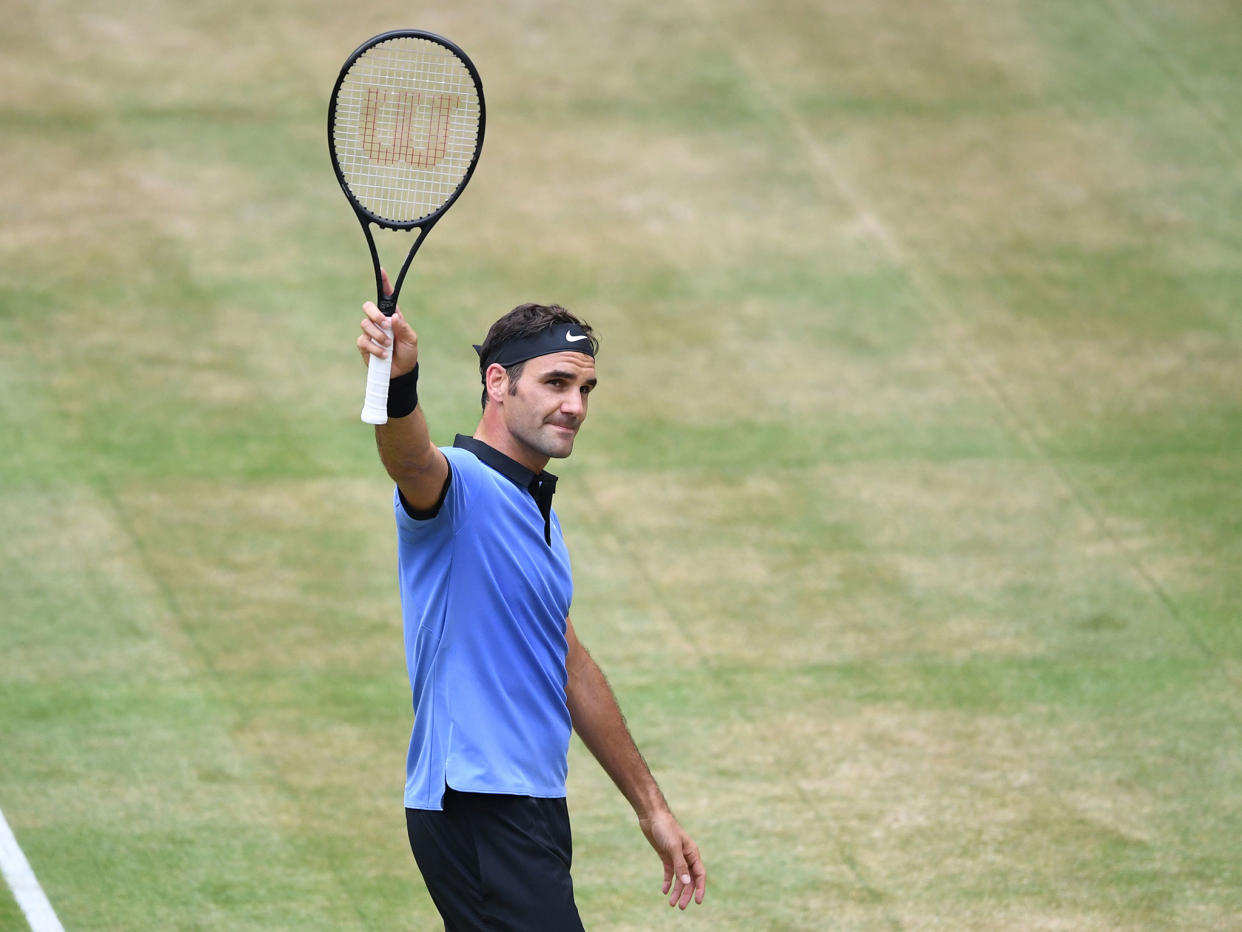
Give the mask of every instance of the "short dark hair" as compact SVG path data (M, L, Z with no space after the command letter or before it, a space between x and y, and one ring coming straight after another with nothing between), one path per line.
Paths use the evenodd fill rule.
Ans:
M599 342L591 326L558 304L546 305L534 303L524 303L514 308L496 321L491 327L479 349L479 368L484 387L480 404L485 408L487 403L486 379L487 361L497 348L513 339L533 336L556 324L572 324L579 328L590 340L592 356L599 351ZM505 368L511 383L515 383L520 377L525 365L524 361Z

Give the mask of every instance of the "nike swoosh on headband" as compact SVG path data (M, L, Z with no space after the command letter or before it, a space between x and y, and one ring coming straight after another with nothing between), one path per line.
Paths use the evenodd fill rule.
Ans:
M575 342L588 339L587 335L581 334L574 335L567 332L565 335L565 340L571 342Z

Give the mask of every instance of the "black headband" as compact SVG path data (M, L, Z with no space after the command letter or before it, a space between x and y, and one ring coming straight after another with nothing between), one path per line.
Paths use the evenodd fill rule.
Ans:
M513 338L503 343L492 351L488 358L482 361L484 370L494 362L507 368L535 357L560 352L579 352L594 357L595 349L591 337L575 324L557 323L531 336ZM474 345L476 352L482 355L482 346Z

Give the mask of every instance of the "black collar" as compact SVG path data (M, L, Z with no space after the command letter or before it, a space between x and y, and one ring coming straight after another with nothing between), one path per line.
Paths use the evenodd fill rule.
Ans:
M551 503L558 477L548 472L536 473L477 438L457 434L453 446L471 452L483 463L503 475L519 487L527 490L534 498L545 521L545 541L550 545L550 523Z
M555 482L557 477L545 471L537 474L520 463L497 450L486 443L473 437L457 434L453 446L473 453L481 462L502 474L520 487L529 489L533 480L538 478L549 479Z

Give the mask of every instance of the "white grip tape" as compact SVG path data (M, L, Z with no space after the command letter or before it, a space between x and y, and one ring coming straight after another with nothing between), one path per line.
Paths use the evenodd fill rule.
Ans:
M380 325L390 339L387 348L388 355L384 357L370 356L368 363L366 391L361 417L362 422L375 425L386 423L388 419L387 410L387 403L393 348L391 323L386 320Z

